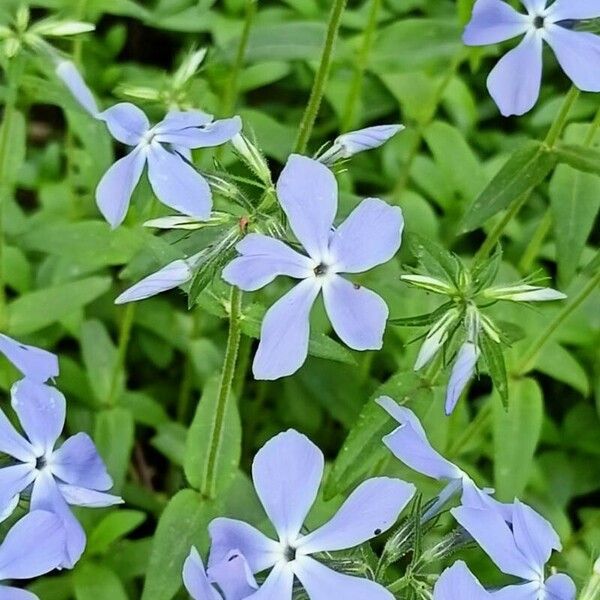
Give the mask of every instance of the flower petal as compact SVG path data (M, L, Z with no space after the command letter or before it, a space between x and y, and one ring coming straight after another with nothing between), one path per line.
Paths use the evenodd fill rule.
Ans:
M66 408L66 400L64 396L58 389L42 384L35 383L25 379L14 384L11 389L12 406L19 418L20 422L34 449L38 455L49 453L53 448L64 427Z
M98 453L93 441L86 433L78 433L65 441L60 448L52 454L50 466L53 474L63 481L70 484L100 491L106 491L112 487L113 482L106 469L104 462Z
M155 194L162 203L186 215L195 217L202 220L209 219L212 208L212 194L207 180L179 155L168 151L158 143L152 143L148 153L148 174L151 185Z
M203 563L197 550L194 546L184 563L183 572L183 579L186 590L194 600L222 600L221 596L212 586L208 580Z
M346 600L393 600L394 596L385 588L376 582L366 579L338 573L309 557L301 557L292 563L295 574L301 582L311 600L330 600L334 598L342 598Z
M100 211L112 228L119 226L125 218L133 191L138 183L146 162L146 156L140 148L136 148L132 152L116 161L106 172L102 178L96 190L96 202Z
M540 585L538 581L522 584L510 585L493 592L492 595L493 600L539 600L540 596Z
M280 561L273 569L263 584L257 591L249 596L246 600L292 600L292 595L294 578L294 574L289 564Z
M552 48L563 70L576 86L583 91L592 92L600 92L600 36L589 32L572 31L557 25L547 25L545 39Z
M180 129L166 129L156 135L156 141L163 143L167 143L191 149L200 148L212 147L220 145L230 140L242 130L242 120L237 116L232 118L219 120L196 127L188 127Z
M591 19L600 17L600 0L577 0L577 3L573 0L557 0L547 9L547 17L554 22L565 20L576 20Z
M320 287L314 277L302 281L280 299L267 311L262 324L260 342L254 359L253 368L254 378L261 380L273 380L293 374L302 366L307 356L310 331L310 313L313 305L320 291Z
M399 207L394 207L377 198L369 198L362 201L339 227L331 237L330 248L331 257L336 271L346 273L357 273L365 271L388 261L396 254L400 247L404 221L402 211Z
M436 583L433 596L435 600L482 600L491 599L492 595L485 590L468 568L465 563L461 561L456 561L454 565L443 572Z
M36 595L26 590L0 585L0 600L40 600Z
M521 0L521 2L527 9L529 13L535 15L539 15L544 12L547 4L549 0Z
M3 502L4 501L0 500L0 523L1 523L10 517L13 513L17 507L20 499L20 495L16 494L12 499L10 499L7 505L3 506Z
M61 60L56 67L55 71L58 77L62 80L78 103L89 113L95 117L99 114L99 108L93 94L87 85L73 62L66 60Z
M39 383L43 383L50 379L59 375L59 368L58 359L56 355L45 350L31 346L25 345L5 335L0 334L0 352L27 378Z
M232 550L222 561L216 564L210 569L208 574L211 581L215 582L223 593L226 600L242 600L252 594L258 587L257 583L243 554L238 550Z
M337 199L338 189L337 182L332 172L320 162L293 153L289 158L277 183L277 193L280 203L288 218L290 226L296 237L302 244L310 256L319 263L327 256L330 235L337 209Z
M279 275L284 275L300 279L304 279L313 275L314 263L307 257L300 254L281 241L261 234L251 233L236 245L236 249L241 255L228 264L222 274L224 280L231 284L236 286L245 291L254 291L261 288L270 283Z
M170 263L162 268L141 280L126 290L116 298L115 304L122 304L145 299L175 288L186 283L192 279L193 273L188 261L180 259Z
M0 547L0 580L13 579L28 579L42 575L58 567L61 563L64 556L65 536L61 520L49 511L34 510L21 519L10 529Z
M97 119L105 122L112 136L118 141L130 146L137 146L142 140L145 134L149 131L150 125L147 117L143 111L131 103L119 103L98 114Z
M527 580L532 580L538 578L538 573L529 566L526 559L518 549L511 530L500 514L493 510L486 510L464 507L458 507L450 511L463 528L469 533L492 560L504 573L517 576Z
M538 99L541 85L542 71L542 35L536 31L528 33L518 46L507 53L497 64L489 75L487 82L488 90L504 116L521 115L532 109Z
M214 119L213 115L197 110L182 111L174 110L168 112L163 120L153 128L153 132L158 135L170 132L180 131L185 129L202 127L211 123Z
M526 32L531 27L531 19L526 15L520 13L507 3L502 0L478 0L474 6L471 20L466 26L463 36L463 41L466 45L475 46L495 44L513 38Z
M467 385L475 373L475 368L480 355L480 350L473 342L466 342L461 347L455 359L449 381L446 394L445 409L447 415L451 414Z
M252 471L255 488L265 510L283 543L289 541L294 542L298 536L306 517L316 498L323 474L324 458L321 450L305 436L293 430L289 430L270 439L256 454L253 464Z
M545 582L545 589L547 596L547 600L575 600L576 592L576 587L572 579L568 576L564 574L556 574L549 577Z
M369 479L362 483L348 498L333 517L324 525L302 538L297 545L302 554L309 554L353 548L385 532L395 524L399 516L415 493L415 486L398 479L381 477Z
M282 550L280 544L270 539L253 527L244 522L226 518L216 518L209 525L209 533L212 540L209 561L209 570L216 566L226 559L232 550L237 550L243 555L253 573L257 573L269 568L282 558Z
M28 440L19 433L17 431L10 422L2 410L0 410L0 453L6 454L23 462L35 460L36 456L34 449Z
M33 482L36 475L34 465L30 464L21 464L8 466L0 469L0 512L5 518L10 508L15 508L14 501L14 497L19 494Z
M101 508L125 503L123 499L118 496L83 487L59 483L58 488L65 501L70 505L80 506L94 508Z
M347 345L356 350L370 350L380 349L383 345L383 336L389 312L387 305L379 295L368 289L353 283L337 275L326 276L323 288L323 294L326 310L332 325L337 334Z

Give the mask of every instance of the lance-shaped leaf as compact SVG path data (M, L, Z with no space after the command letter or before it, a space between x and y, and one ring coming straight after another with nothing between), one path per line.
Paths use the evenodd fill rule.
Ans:
M600 151L584 146L573 144L559 144L554 150L560 163L567 164L580 171L600 175Z

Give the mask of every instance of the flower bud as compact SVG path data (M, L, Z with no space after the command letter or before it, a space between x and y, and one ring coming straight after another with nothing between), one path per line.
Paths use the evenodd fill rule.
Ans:
M258 148L246 137L240 133L233 137L231 141L237 153L248 166L265 185L272 185L271 173L265 158Z
M456 291L454 287L442 280L430 276L414 274L401 275L402 280L409 284L435 293L447 295L453 295Z
M486 298L500 300L508 300L518 302L552 301L566 299L566 295L554 289L523 284L510 286L489 288L483 291L482 295Z

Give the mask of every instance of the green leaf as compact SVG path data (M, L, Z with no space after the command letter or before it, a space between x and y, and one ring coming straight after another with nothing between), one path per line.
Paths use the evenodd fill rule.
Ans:
M184 464L184 468L186 476L191 485L205 494L212 492L208 488L207 476L209 458L212 444L216 443L217 407L218 402L220 377L216 376L208 382L203 391L202 398L198 404L194 418L188 431ZM223 436L218 441L220 445L216 449L216 492L217 496L226 489L236 474L241 456L241 424L236 399L230 395L226 408L224 418Z
M217 514L215 506L203 500L200 494L188 489L179 492L171 499L160 517L154 537L142 596L142 600L170 600L175 595L182 585L181 575L184 561L193 545L201 551L208 545L208 532L207 525Z
M559 162L569 165L577 170L598 175L600 175L600 151L591 148L587 146L583 146L574 144L559 144L553 149L557 156Z
M114 542L126 536L142 524L146 519L146 513L134 510L120 510L112 512L102 519L96 526L88 538L87 551L90 554L105 554Z
M32 333L66 317L85 306L106 292L110 289L111 279L106 277L91 277L82 280L61 284L22 295L11 303L8 308L9 332L17 336Z
M532 471L534 454L540 438L544 410L542 392L537 382L530 377L510 382L508 410L506 412L498 397L493 398L494 471L496 495L500 501L511 502L516 497L522 494L529 480Z
M6 135L9 141L9 149L4 158L5 161L4 168L5 181L0 182L2 186L7 185L11 185L16 182L20 168L25 159L26 151L26 123L25 118L21 112L15 110L11 112L11 117L8 123L9 129L5 135L3 130L7 125L6 119L2 121L2 126L0 129L0 136Z
M455 305L453 302L447 302L442 305L432 312L425 314L411 317L399 318L392 318L388 320L390 324L403 327L419 327L432 325L434 323L440 318L451 308Z
M482 335L479 339L480 343L480 347L488 368L489 373L492 378L495 388L499 395L505 408L508 409L508 385L507 372L501 344L495 342L486 335Z
M430 274L445 280L455 285L458 285L459 277L462 267L461 263L457 256L430 239L415 233L409 233L404 237L413 254Z
M500 267L501 266L503 253L499 244L492 255L488 258L480 262L477 262L471 272L471 277L475 291L479 292L488 287L495 281Z
M465 233L483 225L488 219L507 207L514 201L541 183L555 166L557 162L557 156L541 143L536 141L530 141L516 151L508 160L484 190L475 200L464 215L462 225Z
M91 562L81 562L73 572L73 584L76 600L128 600L128 596L121 581L115 573L106 566Z

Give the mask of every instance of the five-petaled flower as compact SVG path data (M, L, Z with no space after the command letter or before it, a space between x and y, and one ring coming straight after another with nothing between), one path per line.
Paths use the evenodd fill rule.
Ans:
M225 268L222 278L246 291L254 291L267 285L281 274L302 280L269 309L262 324L261 338L252 369L257 379L272 380L295 373L307 358L310 330L310 311L322 290L326 310L335 332L350 347L357 350L381 349L388 312L387 305L379 295L340 276L344 273L360 273L390 260L400 247L403 224L402 211L376 198L365 199L336 230L332 228L337 209L338 187L333 173L320 162L298 155L291 155L277 183L277 192L280 204L287 216L291 229L306 251L307 255L298 252L279 240L260 234L250 233L236 247L240 255Z
M491 45L523 35L523 40L500 60L488 77L488 90L504 116L521 115L533 108L539 96L542 77L542 53L544 40L552 48L563 70L580 90L600 93L600 37L590 32L576 31L569 28L573 21L600 17L600 0L557 0L548 6L548 0L520 0L527 10L527 14L520 13L503 0L477 0L474 7L472 18L465 30L463 38L465 44L475 46Z

